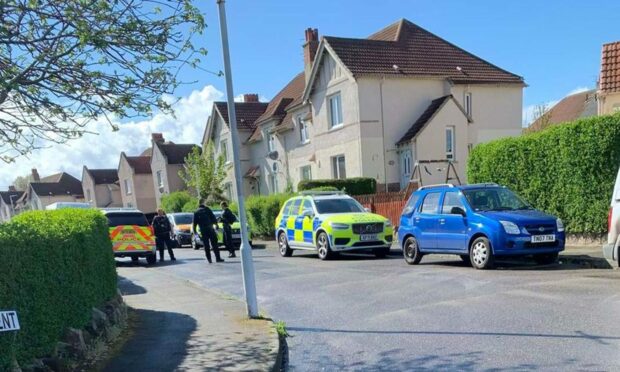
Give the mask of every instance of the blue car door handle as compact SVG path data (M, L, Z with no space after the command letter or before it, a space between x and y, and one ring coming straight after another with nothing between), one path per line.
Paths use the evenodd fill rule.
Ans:
M442 219L439 219L439 223L441 224L445 224L446 220L444 218L440 218Z

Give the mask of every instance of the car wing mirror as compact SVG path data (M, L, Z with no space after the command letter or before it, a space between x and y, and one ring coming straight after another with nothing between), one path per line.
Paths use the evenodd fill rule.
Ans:
M464 209L460 207L452 207L451 212L451 214L455 214L460 215L464 217L466 217L466 213Z
M371 209L367 207L364 208L365 212L370 213L371 213Z
M311 218L315 215L314 214L312 211L306 210L302 212L302 216L305 218Z

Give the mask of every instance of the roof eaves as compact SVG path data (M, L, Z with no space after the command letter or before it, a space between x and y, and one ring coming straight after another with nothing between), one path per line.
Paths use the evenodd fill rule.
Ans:
M321 41L312 67L310 76L306 84L302 97L301 103L303 104L307 103L311 92L313 88L314 82L319 71L322 60L324 57L324 51L327 50L340 66L342 66L345 72L350 78L355 80L355 75L351 71L348 66L344 64L337 54L329 44L328 40L329 36L324 36Z
M437 98L443 100L439 106L435 109L431 116L427 119L423 125L411 138L407 139L403 138L407 135L406 133L396 144L397 146L413 141L428 125L441 110L450 99L454 99L453 98L452 94ZM424 115L424 112L420 115Z

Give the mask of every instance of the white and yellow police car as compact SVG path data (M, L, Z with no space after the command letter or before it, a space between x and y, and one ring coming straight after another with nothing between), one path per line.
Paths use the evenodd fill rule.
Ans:
M293 197L284 204L275 222L276 237L281 255L285 257L290 257L295 249L317 251L319 258L323 260L329 259L334 253L343 252L361 251L372 252L378 257L384 257L389 253L393 237L393 230L392 225L388 219L382 216L368 212L353 198L341 192L304 192L299 196Z

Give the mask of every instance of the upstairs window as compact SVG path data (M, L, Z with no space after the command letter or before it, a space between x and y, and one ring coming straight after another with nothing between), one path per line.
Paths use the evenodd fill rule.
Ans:
M307 126L307 122L300 117L299 116L297 120L298 124L300 139L300 144L304 144L309 142L308 130Z
M268 143L268 151L271 152L276 151L275 139L275 135L267 133Z
M454 142L454 128L453 126L450 126L446 127L446 159L451 160L455 159L454 158L454 147L455 149Z
M328 111L330 128L341 126L343 123L342 110L341 97L340 92L328 97Z
M227 140L222 140L220 143L220 153L223 158L224 158L225 162L229 162Z
M163 178L161 169L160 170L156 172L157 182L158 188L163 188L164 186Z
M468 116L469 115L471 118L472 114L472 93L466 93L465 96L465 110Z
M129 179L125 179L124 182L124 186L126 195L131 195L132 193L131 183Z

